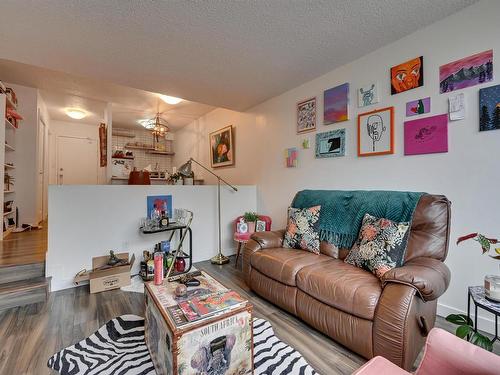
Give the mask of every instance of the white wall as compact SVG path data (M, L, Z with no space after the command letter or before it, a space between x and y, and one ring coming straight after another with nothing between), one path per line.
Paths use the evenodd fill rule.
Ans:
M97 146L97 152L99 149L99 124L91 124L83 122L79 123L62 121L51 121L51 133L53 134L54 148L53 153L50 154L52 158L50 175L54 175L57 181L57 138L63 136L70 137L89 138L95 141ZM98 183L103 184L107 183L106 174L106 167L100 167L99 162L99 154L97 158L98 168Z
M450 312L466 309L467 285L481 285L485 274L499 274L499 263L482 255L475 244L463 244L459 248L453 244L458 236L475 231L481 231L492 236L500 235L499 219L500 205L498 190L500 179L498 163L500 159L500 131L478 132L478 88L500 83L500 44L499 1L483 1L456 14L314 80L267 101L243 113L217 109L177 132L175 166L191 156L208 165L208 132L231 124L235 126L236 144L236 167L216 170L228 181L239 184L254 184L258 186L258 212L272 216L276 228L284 226L286 210L296 191L306 188L339 189L377 189L422 191L446 195L452 202L452 220L451 243L447 264L453 273L450 288L440 299L439 313L445 315ZM438 66L463 57L494 48L495 82L460 90L465 93L467 114L465 120L449 123L449 153L413 156L403 156L403 123L405 119L405 102L431 96L431 115L446 113L449 94L439 95ZM312 149L300 150L298 169L284 168L283 152L286 147L300 147L303 137L296 134L296 102L316 95L318 102L318 132L346 127L346 156L342 158L314 159L314 133L309 134ZM395 155L357 158L357 113L387 106L395 106ZM424 86L395 96L390 96L389 67L421 55L424 57ZM324 127L322 123L323 91L345 82L350 82L351 95L350 121ZM378 82L380 103L363 109L358 109L355 91L359 86L374 81ZM480 328L492 328L491 324L483 320ZM206 173L205 179L211 182L211 177Z
M127 251L135 253L137 261L132 272L137 274L143 250L153 250L154 244L166 239L166 234L142 235L138 230L140 219L146 216L146 196L151 195L163 195L172 194L173 208L185 208L195 212L192 225L193 237L193 254L195 262L209 259L217 253L217 186L146 186L82 185L80 186L49 186L49 203L50 221L48 237L48 251L46 265L47 276L52 276L52 290L58 290L74 286L72 281L77 272L84 268L91 269L92 257L108 254L110 249L118 252ZM238 191L234 192L225 187L221 189L222 227L222 247L225 255L232 255L235 250L235 244L232 240L233 232L233 220L244 211L256 211L256 186L238 186Z

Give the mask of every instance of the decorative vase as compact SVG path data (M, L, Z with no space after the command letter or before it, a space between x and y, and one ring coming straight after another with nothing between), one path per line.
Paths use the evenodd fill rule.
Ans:
M181 179L179 179L175 181L175 185L183 185L183 180Z

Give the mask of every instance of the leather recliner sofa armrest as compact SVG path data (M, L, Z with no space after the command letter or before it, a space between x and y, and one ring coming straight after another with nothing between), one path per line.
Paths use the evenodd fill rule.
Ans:
M398 283L407 285L416 289L421 298L425 301L431 301L436 299L442 295L448 288L451 276L450 271L446 265L442 261L427 257L420 257L411 260L401 267L394 268L387 272L382 277L382 286L384 287L389 283Z
M285 230L283 229L275 231L257 232L251 235L251 239L258 243L261 249L272 248L277 248L282 247Z

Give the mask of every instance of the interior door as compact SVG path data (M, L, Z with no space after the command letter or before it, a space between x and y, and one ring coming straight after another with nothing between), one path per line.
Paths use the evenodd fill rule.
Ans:
M44 182L45 184L45 150L46 152L45 142L46 126L42 118L39 115L38 134L38 140L37 171L37 221L39 222L43 220L44 216L44 209L46 204L44 195L45 191Z
M59 185L75 185L98 184L98 143L96 139L65 136L57 136L57 179Z

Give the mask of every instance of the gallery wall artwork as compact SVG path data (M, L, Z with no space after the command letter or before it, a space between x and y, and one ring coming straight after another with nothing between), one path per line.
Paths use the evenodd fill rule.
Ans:
M310 131L314 131L316 128L316 97L299 102L297 105L297 133L302 133Z
M421 56L395 66L390 69L391 81L391 93L392 95L423 86L424 82L423 61L423 57Z
M285 160L285 164L287 168L296 168L298 165L298 149L295 147L291 148L289 148L285 149L285 154L284 152Z
M382 109L360 114L358 116L358 156L368 156L388 154L394 154L394 107L388 107Z
M363 107L378 103L379 102L378 91L377 83L370 83L370 84L362 86L363 87L358 88L357 92L358 94L358 107Z
M345 156L345 129L340 129L316 134L316 158L323 158L338 157Z
M448 152L448 116L447 114L433 116L404 122L404 155L411 155L437 153Z
M346 83L324 91L324 124L327 125L348 120L349 92L349 83Z
M464 93L460 93L450 96L448 99L448 107L449 117L450 121L460 120L465 118L465 97Z
M210 159L212 168L234 165L234 157L233 134L233 130L231 125L224 128L218 130L214 132L210 133L209 137L210 151Z
M480 131L484 131L500 129L500 84L495 86L488 87L479 90L479 115Z
M172 195L159 195L157 196L147 196L147 218L150 219L152 218L152 213L156 210L170 218L173 218L172 211Z
M461 89L483 83L488 82L493 80L493 50L490 50L472 55L450 63L443 65L439 68L440 93L445 93Z
M424 114L430 112L431 105L431 101L430 96L426 98L420 99L412 101L406 103L406 115L407 117Z

